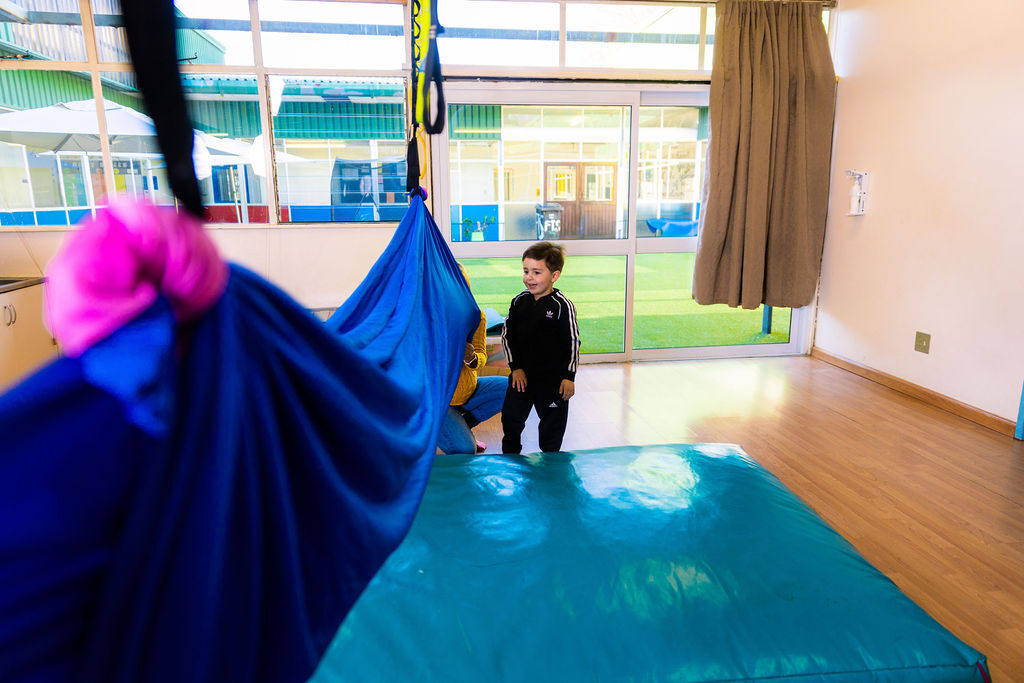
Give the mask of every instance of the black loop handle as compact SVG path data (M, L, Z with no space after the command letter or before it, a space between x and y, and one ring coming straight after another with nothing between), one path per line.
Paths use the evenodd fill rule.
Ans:
M437 50L435 30L439 28L435 22L431 26L431 37L424 67L426 101L424 108L424 119L423 123L424 129L428 134L439 134L444 130L445 122L445 100L442 81L441 67ZM434 86L435 96L431 98L430 93L431 86ZM437 113L431 118L431 109Z
M148 113L154 123L160 148L167 166L167 176L171 189L178 200L188 211L199 218L203 218L203 207L193 160L194 131L189 117L178 67L173 0L120 0L128 45L138 82Z

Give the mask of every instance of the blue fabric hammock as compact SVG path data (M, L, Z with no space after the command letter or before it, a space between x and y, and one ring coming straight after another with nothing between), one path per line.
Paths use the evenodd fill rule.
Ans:
M62 358L38 371L0 398L0 681L191 681L306 681L363 587L407 533L430 471L439 425L457 379L463 344L480 317L455 261L417 195L388 248L361 286L325 326L278 289L241 267L232 266L225 294L191 329L180 329L164 299L77 358Z

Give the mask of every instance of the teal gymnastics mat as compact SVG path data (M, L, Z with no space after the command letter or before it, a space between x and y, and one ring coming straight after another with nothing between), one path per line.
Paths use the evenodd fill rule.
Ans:
M422 505L407 538L382 568L346 619L312 680L316 682L551 682L870 681L988 681L985 657L953 636L906 596L776 478L737 447L718 443L617 448L527 456L445 456L436 460Z

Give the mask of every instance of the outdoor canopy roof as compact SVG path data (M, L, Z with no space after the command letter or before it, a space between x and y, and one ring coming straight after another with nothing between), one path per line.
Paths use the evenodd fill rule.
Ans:
M46 107L0 114L0 141L23 145L35 151L72 151L95 152L100 150L100 134L95 100L89 99L56 104ZM153 123L149 117L131 108L109 101L104 101L104 111L112 152L141 153L158 153Z
M35 152L51 152L72 151L95 153L101 150L98 118L95 100L89 99L56 104L46 107L0 114L0 142L23 145ZM155 156L160 154L153 122L148 116L134 109L106 100L104 104L104 112L111 150L113 154L149 154ZM215 136L195 130L194 159L199 178L210 176L210 165L237 164L253 164L256 174L262 174L262 139L258 138L252 143L231 138ZM301 161L299 157L287 154L288 160ZM282 153L278 151L277 158L282 161Z

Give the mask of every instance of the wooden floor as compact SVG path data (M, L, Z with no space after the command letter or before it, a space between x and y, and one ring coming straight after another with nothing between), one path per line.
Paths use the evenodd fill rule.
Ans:
M1024 681L1024 444L814 358L782 358L585 365L579 372L563 449L572 450L622 445L685 442L734 442L775 474L938 621L988 657L994 682ZM501 423L495 417L474 430L491 452L500 452ZM525 451L537 451L535 415L524 433Z

